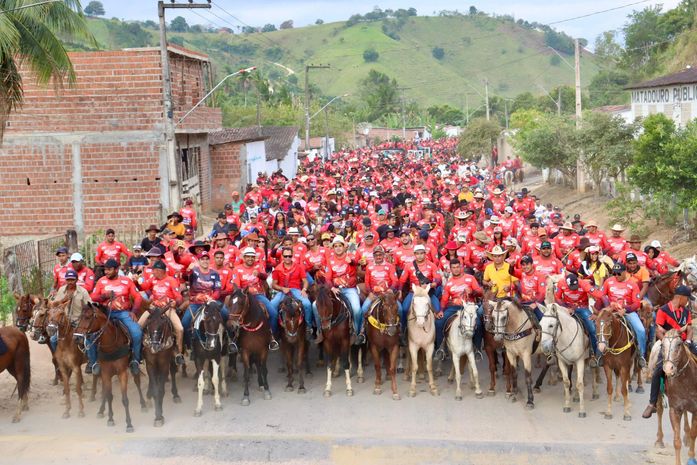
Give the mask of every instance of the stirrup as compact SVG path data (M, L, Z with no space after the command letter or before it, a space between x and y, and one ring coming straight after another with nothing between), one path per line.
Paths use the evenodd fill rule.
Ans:
M596 358L597 367L603 367L604 363L604 360L602 355L598 356Z
M273 337L269 344L269 350L274 351L280 350L279 349L280 347L278 343Z
M140 374L140 369L139 362L135 360L131 360L130 364L129 362L129 367L132 375L135 376Z
M589 359L589 367L592 368L598 368L599 366L599 362L597 357L593 355Z
M441 361L445 360L445 352L443 348L441 347L439 347L434 354L434 359L440 361Z
M234 341L230 341L228 345L228 353L231 354L236 354L239 352L238 347Z
M639 356L637 360L639 367L644 368L647 366L647 363L644 357L643 356Z
M306 332L305 337L306 341L310 342L311 340L312 342L312 328L310 327L308 328L306 328Z
M97 376L101 374L101 368L99 362L95 362L92 366L92 374Z
M481 351L477 349L474 352L474 354L475 362L479 362L483 360L483 355Z
M184 365L185 361L184 357L182 353L177 353L175 356L175 364L180 366L183 365Z
M356 336L355 346L356 345L362 345L366 343L366 337L364 333L362 332Z

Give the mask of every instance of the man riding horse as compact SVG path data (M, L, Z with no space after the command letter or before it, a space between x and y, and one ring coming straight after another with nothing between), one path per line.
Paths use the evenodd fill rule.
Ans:
M365 284L368 295L364 301L361 308L362 320L368 317L375 301L380 299L382 294L390 290L397 292L399 284L394 265L385 261L385 250L383 246L379 245L372 250L373 262L367 264L365 275ZM365 341L365 326L363 325L357 339L360 341ZM397 299L397 308L401 315L402 307Z

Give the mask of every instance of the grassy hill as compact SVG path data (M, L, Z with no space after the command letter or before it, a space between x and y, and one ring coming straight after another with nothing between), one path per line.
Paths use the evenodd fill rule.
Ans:
M382 30L386 21L360 23L347 27L344 21L265 33L233 34L222 32L178 33L168 32L168 38L187 47L209 54L219 75L249 65L256 65L276 80L289 79L302 85L305 64L331 64L331 69L311 72L311 82L327 95L356 94L360 82L372 68L396 78L400 86L405 87L405 97L421 105L447 104L464 109L467 102L472 110L484 101L484 80L488 78L490 95L512 97L526 90L539 95L559 85L574 85L574 71L550 49L546 46L542 32L520 26L511 21L479 15L443 17L410 17L399 26L394 22L388 22L388 34ZM123 31L125 24L115 20L89 19L89 26L101 47L110 49L158 44L157 31L146 27ZM585 52L582 58L582 84L587 85L600 68L593 54ZM380 56L375 62L365 62L363 52L373 48ZM444 53L441 59L434 58L434 47L441 47ZM294 70L296 76L292 77L274 62ZM573 56L565 55L567 63L573 64Z

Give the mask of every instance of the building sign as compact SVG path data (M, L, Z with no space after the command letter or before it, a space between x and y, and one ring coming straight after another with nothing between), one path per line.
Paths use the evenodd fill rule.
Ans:
M632 90L632 104L667 104L697 101L697 84L690 84L688 85L683 85Z

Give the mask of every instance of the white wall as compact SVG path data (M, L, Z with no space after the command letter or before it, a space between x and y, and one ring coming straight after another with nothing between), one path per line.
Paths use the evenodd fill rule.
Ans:
M247 182L252 184L256 183L257 176L259 172L266 172L267 170L266 163L265 141L255 141L246 143L246 166Z
M290 179L296 176L298 163L297 156L300 144L300 139L296 136L292 143L287 155L281 160L279 160L278 167L282 170L284 175Z
M697 84L679 85L631 90L632 104L632 119L639 117L646 117L652 114L662 113L669 118L673 119L678 126L684 126L694 118L697 117Z

